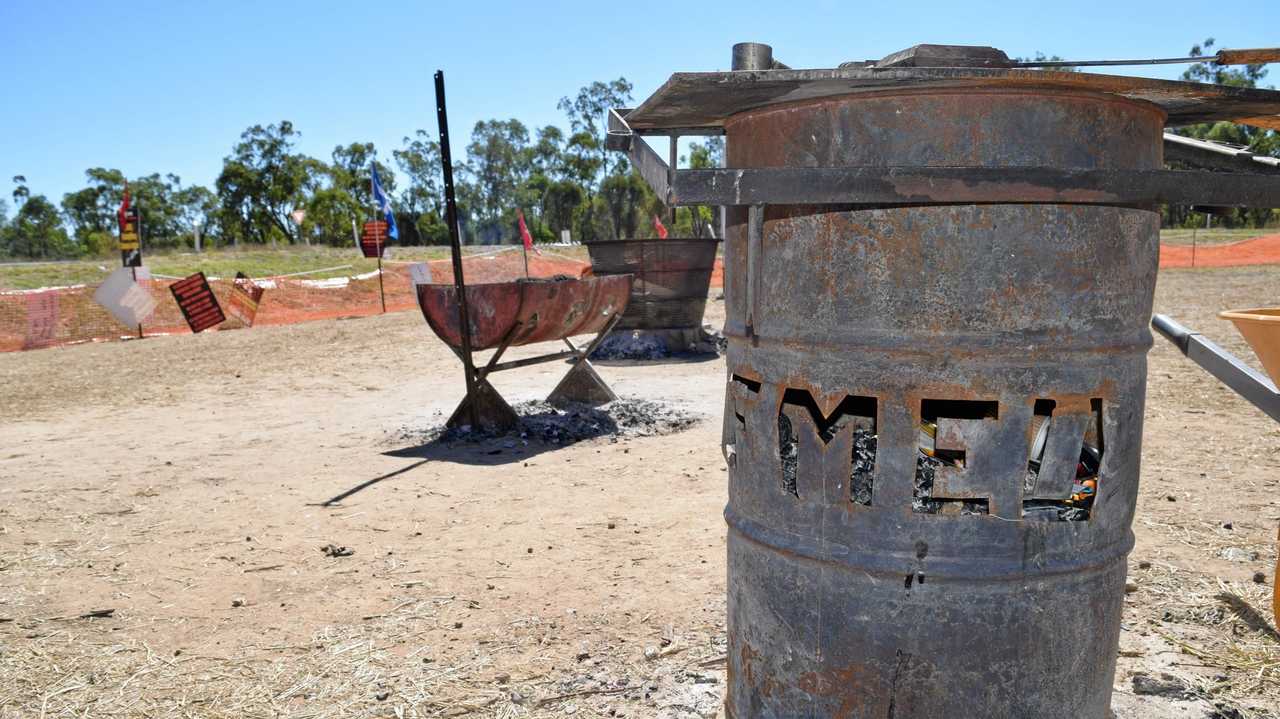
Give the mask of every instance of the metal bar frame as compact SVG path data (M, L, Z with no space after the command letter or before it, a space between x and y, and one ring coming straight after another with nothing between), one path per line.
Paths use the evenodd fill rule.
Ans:
M473 399L476 395L477 387L472 351L469 317L460 245L460 233L455 196L445 93L444 73L438 69L434 75L443 177L446 200L446 218L449 231L454 285L458 304L459 324L461 339L461 358L464 365L467 405L472 427L478 424L476 405Z
M517 323L507 334L485 366L476 373L475 382L478 384L486 380L490 374L502 371L543 363L572 358L573 364L588 358L591 354L615 327L622 317L621 313L616 312L609 321L584 348L578 348L566 337L561 339L571 349L562 351L504 362L497 362L509 347L521 324ZM459 348L448 345L453 352L461 359L464 355Z
M1158 314L1153 317L1151 324L1155 330L1175 345L1180 352L1274 420L1280 423L1280 391L1272 381L1202 335L1182 325L1166 315Z
M624 109L609 110L607 148L626 152L643 178L668 207L701 205L744 206L775 204L798 205L844 205L1038 203L1111 205L1145 207L1163 204L1233 207L1280 207L1280 175L1246 172L1205 172L1178 170L1080 170L1045 167L898 167L699 169L679 170L662 159L626 122ZM721 128L643 130L644 135L675 137L696 134L724 134Z

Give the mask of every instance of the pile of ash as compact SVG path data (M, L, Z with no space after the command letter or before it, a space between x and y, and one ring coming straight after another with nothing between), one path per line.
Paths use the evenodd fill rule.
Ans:
M727 347L727 342L720 331L708 325L699 330L681 331L662 331L626 330L613 332L593 351L590 360L624 360L643 361L660 360L669 358L724 354Z
M563 446L598 437L606 437L615 442L620 438L659 436L681 432L700 421L701 416L661 402L635 398L625 398L597 407L575 404L558 407L543 401L528 401L516 404L513 408L519 416L519 424L508 430L478 430L466 425L452 428L438 426L422 431L402 430L396 439L402 441L455 443L460 442L478 443L500 439L505 440L507 445L538 443Z
M660 338L652 335L625 331L611 333L593 352L590 359L595 360L655 360L669 358L672 354L665 341Z

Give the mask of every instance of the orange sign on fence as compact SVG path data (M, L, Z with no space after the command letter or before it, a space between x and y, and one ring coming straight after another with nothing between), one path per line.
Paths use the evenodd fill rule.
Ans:
M261 298L264 293L264 289L256 284L242 272L238 272L233 283L227 304L227 313L240 321L247 327L251 327L256 316Z

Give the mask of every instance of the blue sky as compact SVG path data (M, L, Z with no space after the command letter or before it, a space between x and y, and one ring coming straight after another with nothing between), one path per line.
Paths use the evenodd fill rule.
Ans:
M625 76L634 83L637 101L649 95L673 71L727 69L732 43L749 40L771 43L777 57L794 67L830 67L844 60L875 58L920 42L994 45L1015 56L1041 51L1074 59L1179 55L1209 35L1230 48L1279 45L1280 2L1266 0L1218 6L1180 1L1013 3L918 0L909 3L645 2L345 2L311 1L115 2L0 0L0 49L5 103L0 122L0 197L8 198L13 174L25 174L32 190L59 202L63 193L83 186L83 170L96 166L120 168L127 176L173 171L185 182L212 185L223 159L246 126L289 119L302 134L300 150L327 159L334 145L373 140L384 158L418 127L436 133L431 73L446 70L455 155L461 155L472 126L479 119L516 117L531 127L566 123L555 102L593 80ZM1120 68L1123 73L1173 78L1183 67ZM1267 83L1280 83L1275 68Z

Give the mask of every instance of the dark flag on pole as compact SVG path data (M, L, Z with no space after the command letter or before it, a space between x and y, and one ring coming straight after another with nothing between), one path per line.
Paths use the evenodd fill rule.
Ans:
M130 196L127 181L124 187L122 203L118 210L117 214L119 227L122 232L125 230L126 222L126 216L130 208Z

